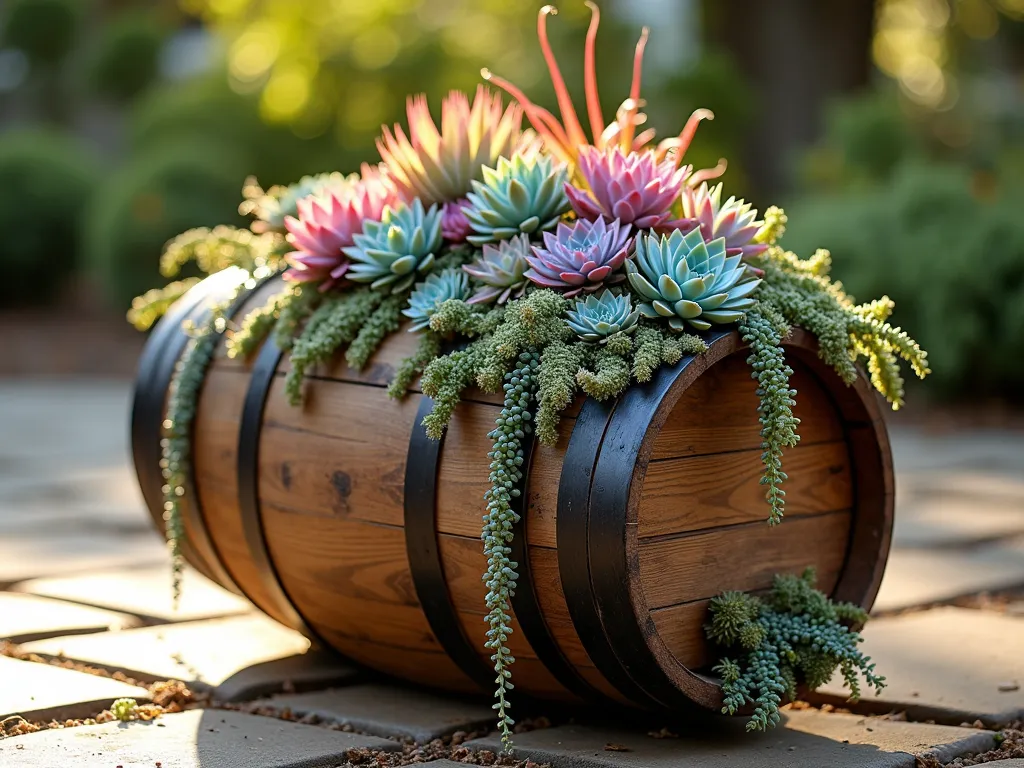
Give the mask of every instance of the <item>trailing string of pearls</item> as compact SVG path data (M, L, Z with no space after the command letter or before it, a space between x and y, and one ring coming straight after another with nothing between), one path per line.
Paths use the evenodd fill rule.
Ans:
M487 507L482 534L488 565L484 578L488 591L486 598L488 629L486 647L493 652L491 657L496 675L495 705L505 751L511 751L511 726L515 723L508 713L509 705L505 698L506 692L512 689L510 665L515 661L505 643L512 632L508 601L515 591L518 564L510 559L513 528L519 517L512 507L512 499L520 496L524 461L523 440L533 431L531 407L536 393L540 355L534 348L519 355L517 367L504 376L504 406L496 421L496 428L487 435L494 441L492 451L487 455L491 459L489 479L492 485L485 495Z

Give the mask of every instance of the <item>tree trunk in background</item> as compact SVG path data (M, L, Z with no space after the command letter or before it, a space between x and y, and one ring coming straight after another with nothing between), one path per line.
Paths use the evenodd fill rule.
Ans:
M758 122L751 126L745 149L745 165L759 195L775 196L788 189L795 156L818 138L823 126L824 109L830 99L845 92L855 91L868 83L871 70L871 45L874 17L874 2L867 0L705 0L708 37L731 52L756 94Z

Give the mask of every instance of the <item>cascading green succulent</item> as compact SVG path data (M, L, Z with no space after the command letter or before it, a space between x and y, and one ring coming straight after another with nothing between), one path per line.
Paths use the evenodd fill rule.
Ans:
M472 181L474 191L468 194L469 205L464 212L474 233L466 238L471 244L480 245L510 238L522 233L531 234L553 228L570 206L564 188L568 176L565 166L556 166L551 158L537 154L527 155L517 153L511 160L499 158L496 168L483 168L484 182Z
M411 286L417 275L429 272L434 265L435 255L442 246L441 212L435 204L427 210L417 198L412 204L386 208L380 221L365 221L362 233L354 236L354 245L342 249L353 263L345 277L355 282L370 283L372 288L390 287L392 293L400 293Z
M470 264L463 266L463 270L482 284L469 300L469 304L487 304L491 303L504 304L511 299L520 298L530 282L524 274L529 267L527 257L531 251L528 236L524 234L500 242L496 245L485 244L478 258Z
M640 313L640 309L634 309L628 294L617 295L606 288L599 296L592 294L587 296L585 300L577 300L573 309L567 310L567 323L583 342L603 344L618 334L628 334L636 331Z
M425 281L417 284L409 299L409 306L401 313L415 321L408 331L412 332L419 331L429 327L431 317L444 302L450 299L465 300L470 296L470 290L468 276L457 268L448 268L441 272L428 275Z
M712 324L737 323L756 302L750 296L762 281L741 262L741 256L727 256L724 237L706 243L699 228L684 236L677 230L666 236L651 235L637 237L635 258L626 262L627 276L631 285L646 301L638 306L642 315L649 318L667 318L671 329L681 330L688 324L697 330L708 330Z

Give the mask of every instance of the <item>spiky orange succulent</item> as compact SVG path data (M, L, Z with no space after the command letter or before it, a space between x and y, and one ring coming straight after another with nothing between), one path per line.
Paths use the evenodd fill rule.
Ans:
M549 42L546 27L547 17L558 13L554 6L546 5L540 9L537 25L538 36L556 94L561 122L549 111L533 103L520 88L484 69L482 76L511 95L522 107L527 118L550 152L571 166L575 166L581 147L591 145L601 150L617 147L624 153L647 148L655 149L658 161L671 157L680 164L701 120L714 118L711 110L699 109L692 113L680 135L663 141L654 148L652 144L655 134L653 129L638 130L646 121L646 116L640 110L644 103L640 94L643 55L650 29L644 27L635 49L630 94L617 111L614 122L606 125L601 109L596 77L596 37L600 19L599 9L592 1L585 0L592 13L585 44L584 82L588 121L590 125L591 140L587 136L579 119ZM722 159L715 168L696 172L693 184L721 175L726 167Z
M410 97L407 102L408 134L396 123L393 131L385 126L377 146L397 193L408 203L417 198L427 206L460 200L472 190L471 181L482 179L482 167L494 167L499 157L510 157L525 140L521 128L522 108L512 103L503 109L501 96L480 85L471 104L465 93L452 90L442 102L440 131L434 122L423 94Z

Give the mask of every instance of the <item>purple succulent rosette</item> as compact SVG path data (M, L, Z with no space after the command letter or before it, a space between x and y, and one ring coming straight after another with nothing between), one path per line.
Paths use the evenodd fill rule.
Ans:
M452 243L463 243L472 232L471 226L465 214L465 209L471 206L467 198L462 198L455 201L446 202L443 207L441 225L442 237Z
M638 229L675 230L688 231L696 226L695 220L673 218L672 207L679 198L687 177L692 169L688 166L680 166L677 158L672 156L659 162L654 151L648 150L626 153L616 146L605 152L593 146L581 146L579 150L578 171L586 181L589 191L579 189L567 183L565 190L573 208L579 217L590 220L602 218L615 219Z
M621 282L625 275L617 272L626 260L632 240L630 225L621 223L618 219L610 222L598 217L595 221L581 219L570 225L560 221L555 233L543 232L544 247L532 246L532 254L525 256L530 267L524 274L535 284L562 292L568 299L584 292L592 292L605 285Z

